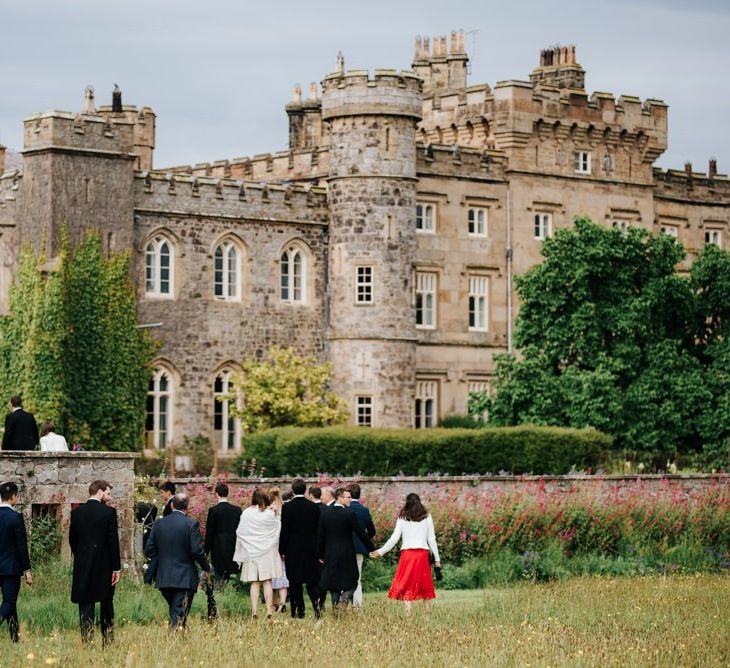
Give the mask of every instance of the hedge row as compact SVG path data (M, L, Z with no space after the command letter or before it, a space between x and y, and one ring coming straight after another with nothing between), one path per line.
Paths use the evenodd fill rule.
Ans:
M352 427L306 428L276 428L245 437L243 460L256 459L257 467L265 467L267 476L286 475L313 475L319 472L344 475L396 475L400 473L414 475L437 473L456 475L465 474L510 472L516 474L563 474L573 470L595 469L604 459L604 454L612 446L612 438L593 429L574 429L551 427L521 426L515 427L472 429L387 430Z

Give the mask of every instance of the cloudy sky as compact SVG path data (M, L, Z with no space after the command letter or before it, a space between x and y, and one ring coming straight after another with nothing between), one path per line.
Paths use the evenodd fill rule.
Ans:
M555 4L538 0L419 0L273 0L126 0L116 3L93 0L0 0L0 143L21 149L23 117L47 109L81 110L84 86L94 85L99 105L109 103L114 82L122 86L125 104L149 105L158 113L155 167L202 162L281 150L287 147L287 119L284 108L297 81L305 89L334 68L336 53L342 49L348 68L411 67L414 36L444 34L455 28L470 31L466 44L472 57L471 83L528 78L542 48L557 43L577 45L578 62L587 70L586 89L664 99L670 106L669 148L658 164L679 169L689 159L698 171L706 171L708 157L717 157L720 172L730 171L730 90L726 75L730 61L730 0L563 0Z

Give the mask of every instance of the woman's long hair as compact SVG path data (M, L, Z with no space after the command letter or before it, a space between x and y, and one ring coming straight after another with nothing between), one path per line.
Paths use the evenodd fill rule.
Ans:
M398 517L407 521L420 522L428 516L428 512L421 502L420 497L414 493L409 493L406 497L405 503L400 512Z
M45 421L42 426L40 436L42 437L46 436L49 432L55 432L55 426L52 421Z
M283 502L280 488L276 486L273 486L268 489L268 494L270 501L271 506L273 507L274 511L278 513L283 505Z
M251 499L251 506L258 506L259 511L263 511L270 506L270 499L268 495L264 489L260 487L256 487L253 492Z

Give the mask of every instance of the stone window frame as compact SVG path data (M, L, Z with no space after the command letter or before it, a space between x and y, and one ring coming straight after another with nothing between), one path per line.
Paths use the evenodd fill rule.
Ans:
M416 328L426 330L436 330L438 321L438 295L439 275L437 271L417 268L414 281L415 293ZM419 295L432 295L432 308L431 306L432 320L430 323L425 322L419 323L418 321L419 303ZM422 286L426 276L432 277L433 282L433 286L431 290L426 289L428 286ZM422 308L422 312L428 309Z
M467 210L467 236L474 238L489 238L489 208L484 206L469 206ZM480 222L483 224L483 231L479 233L478 228ZM479 214L483 214L483 221L478 221Z
M216 301L227 302L243 302L244 279L243 274L248 255L246 247L242 240L237 235L226 233L214 242L211 253L213 260L213 296ZM230 267L226 271L226 254L235 251L235 276L234 281L235 293L230 295ZM216 280L218 259L217 254L224 247L228 248L222 251L223 264L220 285L222 294L217 294L219 282Z
M440 404L440 378L428 377L421 377L417 376L414 400L414 420L413 424L415 429L431 428L437 426L440 416L439 412Z
M721 249L724 248L723 229L718 226L705 226L704 231L704 245L714 245Z
M437 225L437 203L432 201L417 199L416 206L415 226L417 234L428 234L432 235L436 233ZM429 228L423 225L429 218L426 214L430 211L431 212ZM421 227L419 227L419 217L421 222ZM419 216L419 209L421 209L421 215Z
M552 237L553 229L553 211L537 210L533 212L533 238L538 241L543 241L548 238Z
M354 304L357 306L371 306L375 305L375 267L371 264L356 263L353 268L354 278ZM365 276L369 272L369 278Z
M239 366L231 362L227 362L219 367L214 373L212 381L213 395L213 434L218 452L231 453L240 452L242 445L242 428L240 418L234 417L229 414L230 405L233 401L218 401L217 397L222 395L229 394L231 389L232 375L242 372ZM220 408L221 429L215 429L218 416L218 408ZM241 397L237 397L235 402L240 408L241 402ZM228 447L232 434L234 447ZM220 391L218 387L219 378L221 382ZM217 436L220 431L220 437Z
M277 289L280 303L292 305L305 305L309 302L310 296L310 288L309 284L310 266L312 262L312 256L311 251L307 245L299 239L292 239L283 244L278 254L278 284ZM284 268L294 261L289 260L285 266L284 254L288 255L292 252L299 255L301 272L299 285L300 291L299 299L290 297L289 293L292 289L296 290L296 286L291 286L291 279L288 280L286 286L284 285ZM287 298L282 295L285 288L287 289ZM287 276L292 276L288 271Z
M468 332L486 332L490 331L489 323L490 313L490 302L491 276L483 272L470 272L467 277L468 283ZM479 307L480 303L483 304L483 318L478 317L481 309Z
M357 394L355 397L355 421L357 426L372 428L373 426L374 405L373 396L370 394Z
M175 387L177 376L171 365L163 361L157 361L153 366L154 372L148 386L146 405L146 414L145 433L146 445L151 445L148 449L157 451L169 448L174 438L174 411ZM162 398L166 399L165 403L166 425L164 445L160 445L161 432L160 427L160 403ZM164 390L160 388L162 377L167 376L168 383ZM147 427L152 415L152 431ZM152 402L152 409L150 412L150 398Z
M581 175L592 175L592 155L590 150L580 149L575 149L573 155L574 173Z
M175 299L176 277L177 243L173 236L165 230L157 230L148 236L143 245L145 274L144 273L145 297L153 299ZM168 258L168 288L166 292L162 292L162 248L166 243L169 249Z
M679 239L679 225L670 223L664 222L660 224L660 233L670 237L678 241Z

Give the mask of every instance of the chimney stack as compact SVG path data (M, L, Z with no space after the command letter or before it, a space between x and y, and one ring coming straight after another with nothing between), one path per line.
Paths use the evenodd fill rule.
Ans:
M122 98L122 92L118 85L115 82L114 86L112 98L112 113L123 113Z
M708 175L711 179L715 177L717 174L717 162L716 158L710 158L709 163Z
M87 85L84 92L84 114L95 114L96 112L95 104L94 99L94 89L92 85Z
M4 174L5 168L5 156L6 148L1 143L0 146L0 175Z

